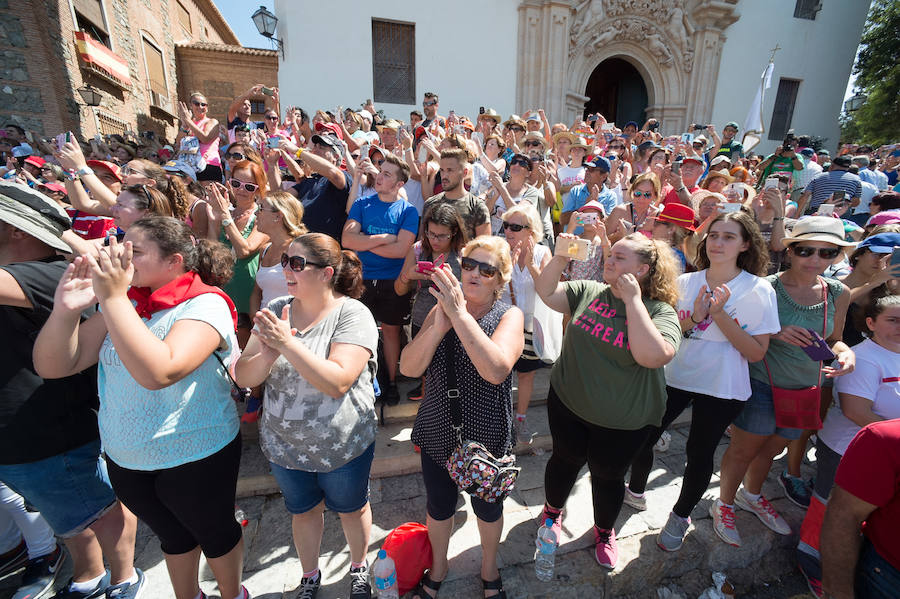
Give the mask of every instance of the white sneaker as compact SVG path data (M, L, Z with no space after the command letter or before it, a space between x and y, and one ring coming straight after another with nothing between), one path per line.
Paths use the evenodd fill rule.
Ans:
M761 494L755 501L748 498L745 493L744 489L740 489L736 495L735 500L735 504L742 509L749 511L755 514L763 524L776 533L783 535L791 535L791 529L785 520L778 514L765 497Z
M630 491L626 484L623 502L627 505L638 511L643 511L647 510L646 494L637 495Z
M737 547L741 547L741 539L735 525L735 514L732 508L727 506L718 499L710 506L710 514L713 519L714 530L719 537L728 544Z

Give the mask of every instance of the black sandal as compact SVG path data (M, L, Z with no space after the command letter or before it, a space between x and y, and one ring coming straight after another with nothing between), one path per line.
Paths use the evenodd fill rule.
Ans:
M429 572L426 572L414 590L414 596L418 596L421 599L433 599L437 597L437 593L443 581L433 581L430 577ZM435 594L431 595L425 591L425 587L435 592Z
M487 581L483 579L482 580L483 591L492 590L496 590L499 592L497 594L492 596L486 599L506 599L506 595L504 589L503 590L502 578L498 576L498 578L492 581Z

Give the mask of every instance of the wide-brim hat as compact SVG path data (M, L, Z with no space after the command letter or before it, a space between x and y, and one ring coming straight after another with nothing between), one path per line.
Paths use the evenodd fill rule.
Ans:
M727 184L733 183L735 180L727 171L713 170L709 170L706 176L706 181L711 181L712 179L719 178L725 179Z
M375 126L379 133L384 129L391 129L397 131L401 128L400 122L395 119L387 119L384 123Z
M591 149L592 145L588 143L584 137L578 136L572 144L570 149L578 148L582 148L587 151Z
M487 119L493 120L496 124L500 124L502 120L501 115L497 111L492 108L487 108L485 112L478 115L478 120Z
M551 136L552 144L557 144L560 139L566 139L570 141L570 143L575 144L579 137L569 131L561 131Z
M803 241L818 241L830 243L843 247L852 247L857 243L845 241L842 220L829 216L807 216L797 220L789 237L785 237L782 242L785 247Z
M0 182L0 220L28 234L49 246L65 253L72 253L72 248L60 238L64 232L71 229L71 220L63 209L55 202L43 194L23 184L12 182Z
M666 205L661 213L656 216L656 221L671 223L693 232L695 229L694 223L695 217L694 210L689 206L682 204L673 202Z
M523 128L526 128L526 123L519 115L513 114L503 124L504 127L508 127L511 125L517 125Z
M526 134L523 141L537 141L541 143L544 148L548 147L548 143L546 139L543 134L537 131L533 131Z

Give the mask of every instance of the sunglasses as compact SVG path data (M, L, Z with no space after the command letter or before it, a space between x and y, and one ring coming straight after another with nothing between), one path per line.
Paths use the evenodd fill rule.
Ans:
M280 260L282 268L289 268L294 272L301 272L308 266L313 266L323 268L329 265L318 264L310 262L303 256L290 256L285 253L283 253Z
M230 180L230 184L233 189L239 189L243 186L248 192L255 192L260 186L254 183L244 182L234 178L230 179Z
M544 145L540 141L536 141L527 141L523 144L527 147L539 147Z
M431 100L433 101L423 101L423 106L429 107L437 104L437 101L435 100Z
M200 101L192 101L192 104L196 106L203 107L207 107L208 105L208 103L198 102Z
M528 161L521 159L515 159L510 162L510 166L515 165L521 166L525 168L531 169L531 165Z
M645 197L649 199L653 197L653 192L649 192L633 191L632 193L634 197L638 198Z
M516 126L514 127L509 127L509 131L510 130L514 132L525 132L525 129L521 127Z
M613 146L611 145L607 147L609 150L618 151L622 151L624 150L624 146Z
M502 226L503 231L508 229L514 232L520 232L524 229L528 229L531 228L527 225L522 225L514 223L510 223L504 222Z
M817 253L819 257L823 259L832 260L838 256L840 252L840 248L817 248L806 246L794 245L792 248L792 253L796 256L803 258L807 258Z
M266 116L265 119L268 120L272 120L277 121L278 119L278 117L276 116Z
M477 267L482 277L487 278L493 278L499 271L498 267L490 264L478 261L468 257L463 257L461 261L461 268L466 271L474 271Z
M225 153L225 158L228 160L242 161L246 159L246 157L243 153L237 152L232 153Z

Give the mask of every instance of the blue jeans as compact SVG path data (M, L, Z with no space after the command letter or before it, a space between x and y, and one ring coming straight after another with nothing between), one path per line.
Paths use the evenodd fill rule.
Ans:
M271 471L282 491L287 511L292 514L302 514L314 508L324 499L325 505L329 510L339 513L351 513L362 509L369 500L369 475L374 455L374 441L362 454L344 465L329 472L312 472L285 468L270 461Z
M869 540L865 539L857 566L855 584L855 591L858 599L895 599L900 591L900 572L877 552Z
M98 440L58 455L31 463L8 465L0 465L0 480L23 497L38 510L56 534L64 538L76 535L92 524L115 504L116 498L109 480L106 463L100 454L100 441Z

